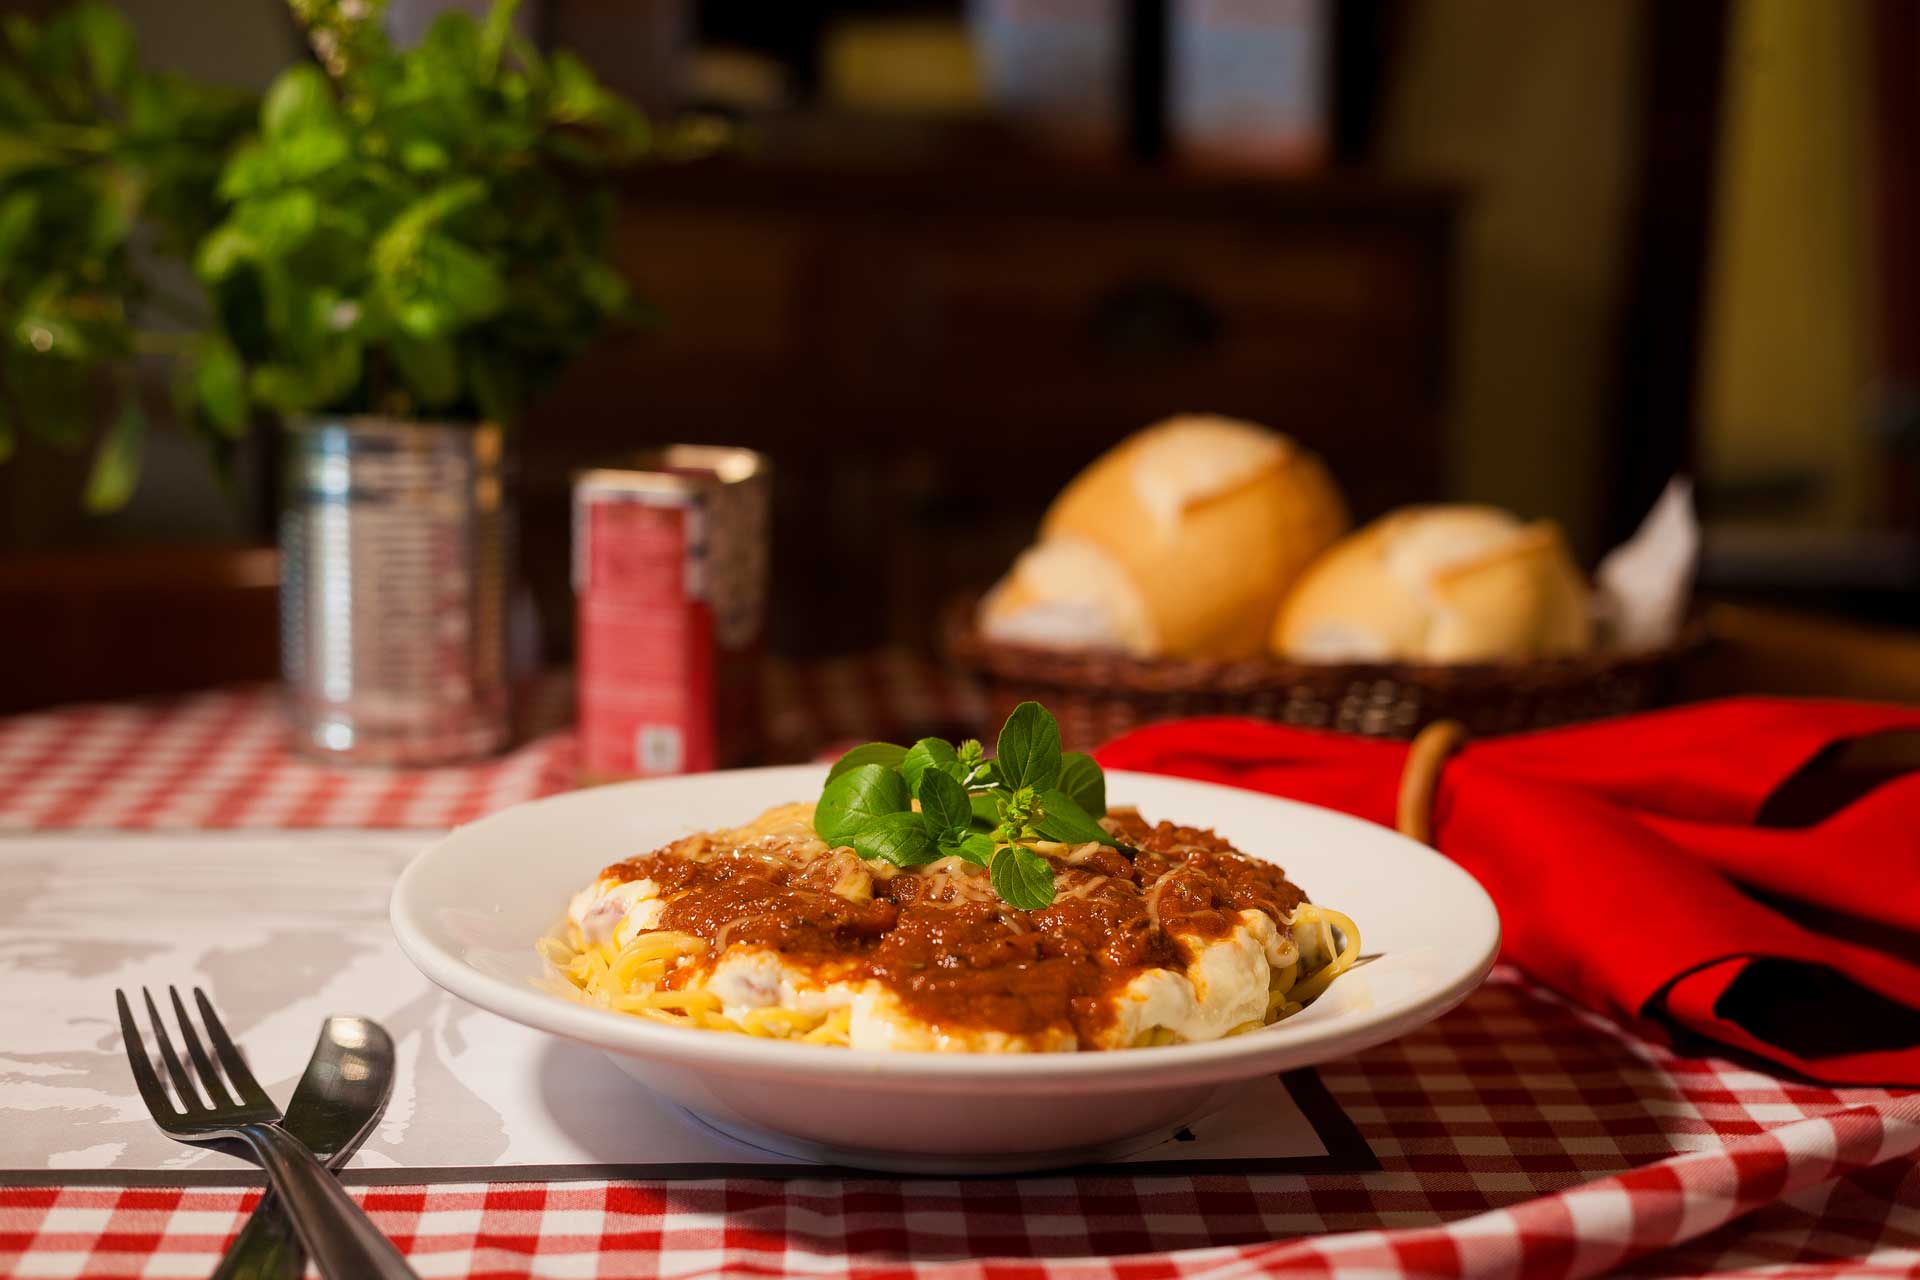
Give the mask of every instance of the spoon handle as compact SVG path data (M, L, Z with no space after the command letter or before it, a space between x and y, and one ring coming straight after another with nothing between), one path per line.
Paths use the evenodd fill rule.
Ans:
M269 1188L224 1255L209 1280L300 1280L305 1273L306 1255L279 1195ZM346 1153L341 1151L327 1161L328 1167L333 1170L345 1163Z
M247 1124L235 1130L238 1136L249 1145L281 1197L302 1243L327 1280L419 1280L406 1260L312 1153L277 1124Z

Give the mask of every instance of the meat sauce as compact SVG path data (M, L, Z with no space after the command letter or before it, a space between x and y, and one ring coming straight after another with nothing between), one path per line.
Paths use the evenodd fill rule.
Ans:
M1190 946L1229 935L1243 909L1261 910L1283 926L1304 895L1272 864L1245 857L1210 830L1147 823L1130 810L1110 815L1105 824L1127 849L1095 848L1068 861L1055 857L1056 901L1040 911L1019 910L993 896L962 893L949 877L901 873L871 880L871 900L854 901L834 890L864 865L848 850L797 862L750 849L704 849L696 859L670 847L608 867L603 876L620 882L652 877L666 906L656 927L701 936L716 956L734 943L766 947L831 981L873 979L893 990L907 1010L927 1024L1032 1035L1070 1025L1083 1045L1094 1043L1114 1018L1112 995L1150 967L1185 970Z

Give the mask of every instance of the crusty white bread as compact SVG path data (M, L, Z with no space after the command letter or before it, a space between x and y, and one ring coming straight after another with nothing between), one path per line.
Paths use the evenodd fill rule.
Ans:
M1303 569L1348 527L1345 502L1319 459L1280 434L1249 423L1212 416L1179 416L1132 435L1097 459L1059 494L1042 523L1040 539L982 604L980 624L990 638L1056 647L1121 649L1141 656L1247 657L1262 651L1282 598Z
M1558 527L1548 520L1527 524L1497 508L1466 505L1404 507L1343 538L1306 571L1282 607L1273 629L1271 647L1277 655L1303 661L1406 661L1440 663L1509 661L1582 652L1592 645L1592 625L1588 587L1568 554Z

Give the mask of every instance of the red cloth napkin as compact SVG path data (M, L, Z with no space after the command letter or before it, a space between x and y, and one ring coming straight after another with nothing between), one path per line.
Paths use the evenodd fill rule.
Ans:
M1877 732L1920 728L1920 709L1829 701L1737 699L1467 744L1444 768L1434 804L1434 844L1479 879L1500 909L1505 957L1586 1006L1617 1017L1661 1019L1824 1082L1920 1086L1920 771L1887 782L1812 825L1794 829L1756 825L1762 806L1781 784L1832 745ZM1217 717L1166 723L1126 734L1095 753L1103 765L1223 782L1329 806L1390 826L1407 745Z

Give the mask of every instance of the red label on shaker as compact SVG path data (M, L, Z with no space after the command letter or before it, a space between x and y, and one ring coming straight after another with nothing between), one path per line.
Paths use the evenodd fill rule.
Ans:
M598 781L703 771L745 763L758 748L761 635L767 574L767 459L748 450L675 444L632 456L625 466L591 470L575 477L573 581L577 597L577 701L583 780Z
M582 771L591 777L651 776L710 770L716 766L714 711L714 627L712 609L689 591L689 569L698 572L698 516L692 504L673 506L618 500L589 500L575 531L583 540L578 612L579 727Z

